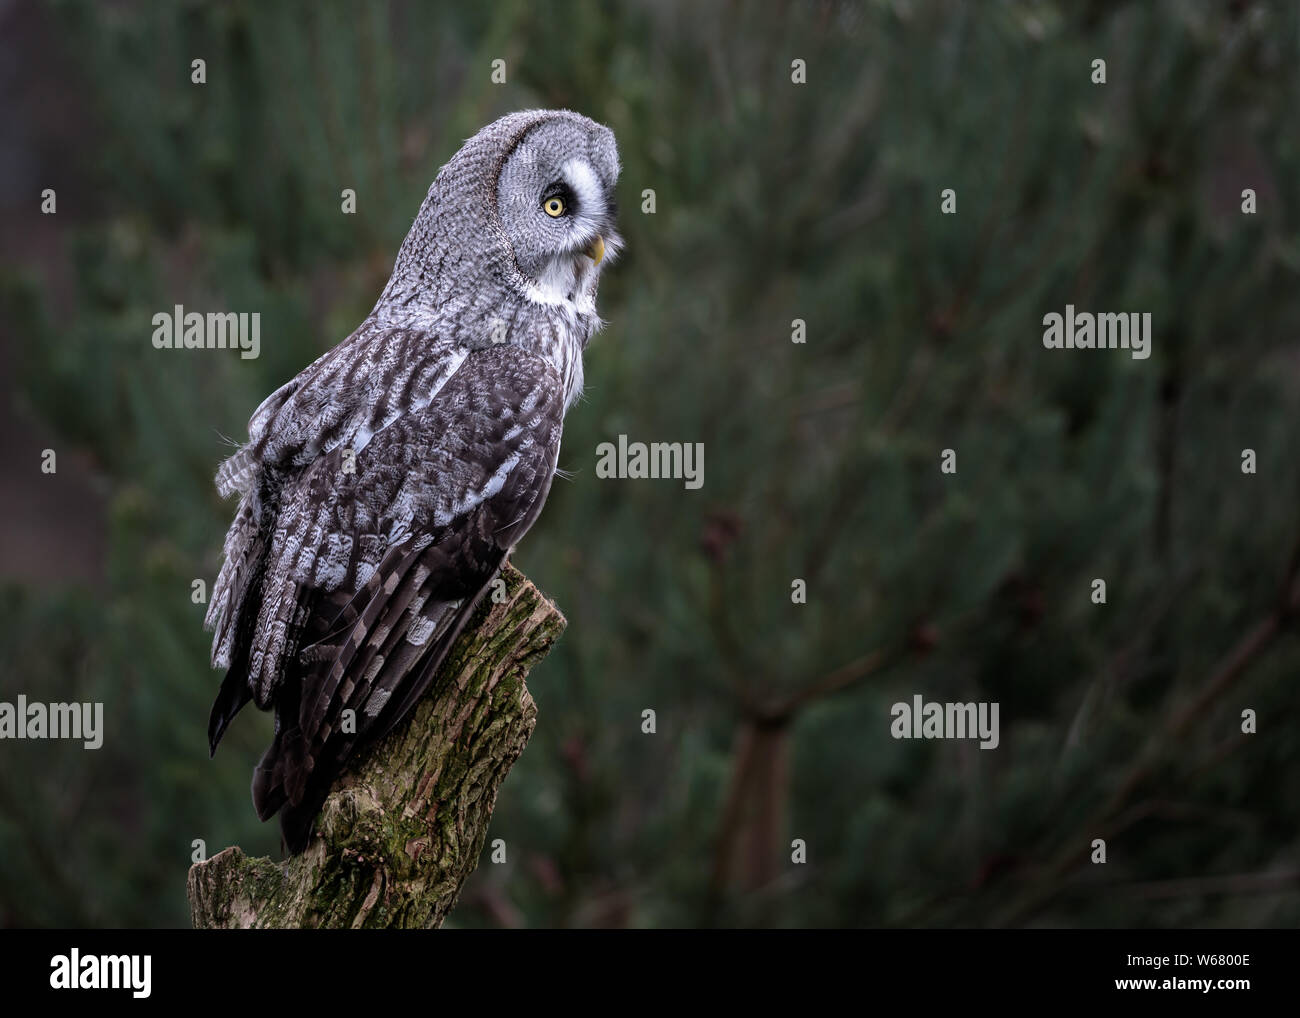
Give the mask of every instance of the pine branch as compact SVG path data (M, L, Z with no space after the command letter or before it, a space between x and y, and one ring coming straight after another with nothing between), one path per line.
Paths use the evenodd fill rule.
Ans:
M195 928L318 927L325 928L440 927L482 851L499 786L522 751L536 724L536 707L523 681L530 668L543 658L567 624L559 609L509 564L501 572L507 590L502 604L485 597L453 648L434 686L403 724L357 757L332 791L316 822L316 834L306 851L283 862L247 856L235 846L191 867L187 888Z

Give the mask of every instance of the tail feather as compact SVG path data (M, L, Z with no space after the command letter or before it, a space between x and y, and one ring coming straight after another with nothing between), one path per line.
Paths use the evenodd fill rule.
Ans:
M278 735L255 768L251 787L253 800L256 812L260 820L265 821L276 814L286 803L287 798L282 779L282 763L279 754L280 741Z
M280 811L280 826L286 849L292 854L298 854L306 849L314 829L316 819L328 796L330 787L314 788L311 795L298 804L286 804Z
M317 816L347 762L362 747L370 745L393 729L408 713L429 688L482 593L487 589L487 582L472 596L448 603L429 596L430 581L427 575L420 580L420 595L406 596L396 588L384 606L393 610L395 617L385 610L371 623L366 647L358 648L366 661L366 676L329 695L327 718L299 709L300 690L284 698L277 710L277 735L254 774L253 795L258 815L265 820L278 811L285 847L292 853L301 852L309 843ZM355 711L356 733L345 734L334 727L343 709ZM414 622L426 627L417 642L410 640L410 626ZM382 707L369 713L366 706L376 692ZM416 575L409 567L401 572L408 581ZM307 680L305 689L319 685ZM355 660L348 674L360 666Z
M210 757L214 756L218 745L229 723L252 698L242 669L232 668L225 677L211 710L208 728Z

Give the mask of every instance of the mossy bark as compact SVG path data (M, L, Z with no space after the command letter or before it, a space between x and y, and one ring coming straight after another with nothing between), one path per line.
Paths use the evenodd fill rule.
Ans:
M485 596L456 643L433 687L403 724L357 757L334 787L316 822L316 834L305 852L284 861L248 857L235 846L191 867L187 883L192 919L195 928L366 927L428 928L441 925L481 854L500 783L522 751L536 724L536 707L525 685L525 675L547 652L567 624L559 610L518 571L507 565L501 573L506 593L500 604Z

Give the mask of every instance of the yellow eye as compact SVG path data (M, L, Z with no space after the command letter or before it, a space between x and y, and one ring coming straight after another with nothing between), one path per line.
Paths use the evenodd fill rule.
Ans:
M565 203L559 196L554 196L546 199L543 203L543 209L547 215L553 218L561 216L565 210Z

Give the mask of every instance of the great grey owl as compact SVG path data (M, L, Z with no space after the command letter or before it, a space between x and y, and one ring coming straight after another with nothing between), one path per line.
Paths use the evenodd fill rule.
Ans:
M356 331L267 398L249 420L249 442L219 467L216 480L220 496L241 495L205 622L214 634L212 666L227 669L208 724L212 754L228 724L248 701L275 712L275 737L252 777L253 804L263 821L278 812L287 849L301 852L332 783L354 750L388 732L424 694L458 633L510 550L538 518L555 473L563 418L582 388L584 348L600 324L594 302L602 262L619 249L613 192L620 165L612 131L570 111L529 111L503 116L470 139L438 173L398 254L390 280L372 311Z

